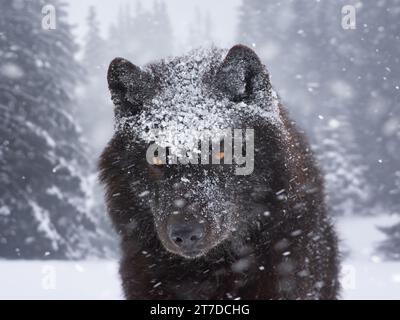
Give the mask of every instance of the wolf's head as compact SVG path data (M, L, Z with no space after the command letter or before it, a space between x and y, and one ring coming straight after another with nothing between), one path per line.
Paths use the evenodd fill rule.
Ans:
M187 258L192 258L204 255L237 232L242 232L255 216L263 215L267 208L259 202L265 200L271 188L272 173L269 169L275 160L276 143L282 130L276 129L282 125L277 97L271 87L267 71L255 53L245 46L237 45L227 52L219 49L197 50L185 56L159 62L140 68L122 58L114 59L109 67L108 82L115 108L116 126L116 135L109 148L118 143L118 152L114 151L113 166L119 170L113 173L103 164L103 180L110 185L112 179L121 179L125 185L112 189L116 197L124 196L127 205L116 212L113 218L120 225L134 225L137 233L149 232L148 227L139 224L144 220L147 224L150 216L162 245L169 251Z

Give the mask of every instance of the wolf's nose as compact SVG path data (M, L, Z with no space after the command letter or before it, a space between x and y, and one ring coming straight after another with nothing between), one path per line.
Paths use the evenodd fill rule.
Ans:
M192 250L196 249L198 245L200 245L205 235L205 228L204 223L200 223L196 221L186 221L182 222L177 222L171 225L169 229L169 235L170 239L174 244L182 249L187 250Z

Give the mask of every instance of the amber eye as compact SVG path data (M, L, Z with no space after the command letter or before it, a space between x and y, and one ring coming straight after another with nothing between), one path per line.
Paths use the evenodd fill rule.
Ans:
M218 152L215 157L217 157L215 158L220 160L224 158L224 152Z
M154 157L153 160L153 164L158 166L163 164L161 159L156 157Z

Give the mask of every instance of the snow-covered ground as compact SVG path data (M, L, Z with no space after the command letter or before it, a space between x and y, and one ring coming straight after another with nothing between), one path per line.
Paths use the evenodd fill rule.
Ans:
M0 265L0 299L122 299L116 261L83 261L77 262L43 261L9 261L1 260ZM344 287L342 297L346 299L400 299L400 262L385 262L373 252L374 245L385 237L375 228L379 226L394 224L396 218L383 216L372 218L343 218L338 223L338 229L342 241L341 244L344 250L349 250L343 263L343 270L342 283Z
M117 271L117 262L113 261L82 261L78 262L64 261L3 261L0 262L0 300L3 299L121 299L122 295L120 289L120 284Z
M369 218L355 217L341 219L337 224L337 228L341 241L342 251L349 251L345 253L342 268L343 273L342 282L343 289L342 298L347 299L400 299L400 262L391 262L385 261L374 252L374 247L385 238L384 234L375 227L380 226L385 226L392 225L398 221L398 217L392 216L382 216Z

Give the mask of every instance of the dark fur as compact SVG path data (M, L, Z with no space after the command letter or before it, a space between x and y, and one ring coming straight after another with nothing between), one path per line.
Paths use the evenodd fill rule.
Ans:
M204 255L195 259L190 259L168 252L160 241L151 211L138 195L141 190L159 190L160 185L164 193L173 198L178 193L185 192L172 189L173 177L180 177L181 170L197 170L191 167L162 171L147 164L145 158L146 145L135 144L135 148L128 147L127 136L118 130L103 153L100 160L101 178L106 187L108 210L114 225L121 238L122 256L120 270L124 292L127 299L231 299L239 297L243 299L336 299L339 293L337 239L327 216L322 179L306 140L288 117L283 108L279 106L282 120L287 133L287 140L276 127L259 119L243 119L246 127L255 128L255 167L252 175L231 177L224 187L224 193L233 195L239 212L235 217L238 229ZM251 99L250 92L241 97L236 96L232 87L219 89L233 100ZM117 101L117 109L140 108L140 103ZM233 49L247 55L249 49L237 45ZM162 66L153 65L152 69L162 73ZM267 211L271 212L269 216L263 215ZM153 90L159 90L155 84Z

